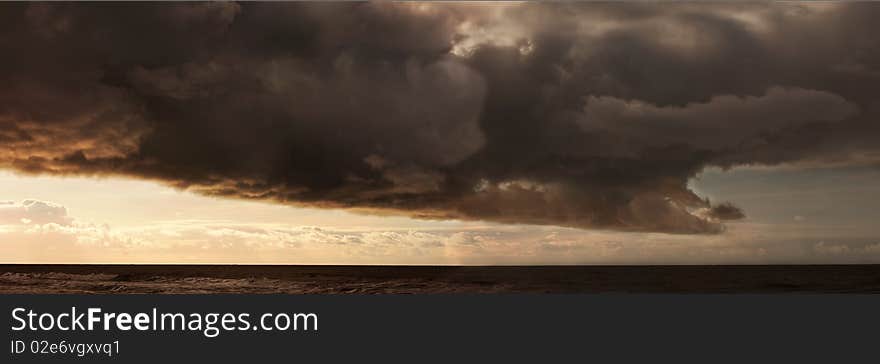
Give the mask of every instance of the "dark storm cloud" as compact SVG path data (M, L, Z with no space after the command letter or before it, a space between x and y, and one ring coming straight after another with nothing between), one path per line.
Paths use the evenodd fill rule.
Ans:
M730 203L721 203L708 210L708 216L723 220L734 220L741 219L745 217L745 215L742 210L735 206Z
M743 212L727 203L714 206L688 189L687 181L706 166L821 161L869 161L878 154L877 97L880 93L880 41L873 21L880 11L875 4L757 5L689 4L531 4L525 5L375 4L263 4L199 3L181 4L3 4L0 21L0 166L30 173L107 175L114 174L153 179L206 194L430 218L451 218L679 233L721 232L723 220L743 218Z

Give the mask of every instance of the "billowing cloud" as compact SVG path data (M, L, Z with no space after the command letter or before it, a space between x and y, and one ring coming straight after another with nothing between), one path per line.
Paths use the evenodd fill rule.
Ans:
M263 4L201 3L193 4L4 4L0 17L0 52L6 56L0 62L0 167L31 173L130 176L155 180L208 195L276 201L280 203L439 219L467 219L637 231L709 233L723 231L722 220L744 216L733 205L714 206L687 188L687 181L705 167L829 161L876 163L878 136L880 38L872 34L880 7L870 4L402 4Z
M745 216L741 209L735 206L730 203L722 203L712 207L712 208L708 210L708 216L716 218L722 220L736 220L744 218Z
M35 200L25 200L18 203L13 201L0 201L0 225L11 225L28 224L32 223L37 224L47 224L52 223L62 225L68 225L72 220L68 215L67 209L63 206L50 202Z
M610 97L588 97L584 110L584 114L578 121L586 131L604 131L637 139L638 145L654 145L659 147L672 144L687 144L696 148L717 150L734 147L754 136L802 126L812 123L833 122L844 120L857 114L859 108L837 95L820 91L771 87L765 95L740 97L728 95L715 96L705 103L690 103L682 107L674 106L661 107L637 101L628 101Z

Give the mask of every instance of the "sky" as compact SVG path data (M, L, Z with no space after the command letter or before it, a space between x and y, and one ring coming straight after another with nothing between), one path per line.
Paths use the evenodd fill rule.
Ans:
M870 3L681 4L379 3L226 3L142 4L3 4L0 14L0 53L13 55L0 61L0 263L523 264L739 264L880 262L880 234L875 227L880 196L880 37L873 31L880 6Z

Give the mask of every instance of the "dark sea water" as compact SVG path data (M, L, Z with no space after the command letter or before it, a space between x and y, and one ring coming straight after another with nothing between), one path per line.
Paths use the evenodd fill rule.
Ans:
M318 294L459 293L597 293L618 292L641 293L880 293L880 265L668 266L499 266L477 267L449 266L265 266L243 265L0 265L0 293L172 293L273 293Z

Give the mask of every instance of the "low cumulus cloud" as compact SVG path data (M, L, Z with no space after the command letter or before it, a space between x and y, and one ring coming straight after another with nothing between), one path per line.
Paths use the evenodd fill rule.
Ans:
M403 258L410 264L659 264L680 263L720 264L819 263L874 263L880 260L880 246L875 237L864 237L855 232L843 233L836 227L813 226L814 233L804 235L804 227L796 224L773 226L748 223L732 225L730 234L688 236L648 233L629 233L548 226L494 224L450 227L397 228L391 227L351 229L282 224L246 223L212 219L184 219L144 223L137 226L114 226L80 219L67 215L65 207L52 202L30 200L0 203L0 256L5 263L47 262L56 263L102 263L111 262L150 263L185 263L348 264L398 264Z
M462 219L649 232L714 233L724 230L723 221L745 216L732 204L713 205L687 188L687 181L706 166L821 162L876 163L878 136L880 38L873 35L880 7L870 4L495 4L375 3L315 4L296 3L90 4L20 4L2 4L0 23L0 77L0 167L37 174L120 175L149 179L208 195L275 201L279 203L436 219Z
M55 203L36 200L25 200L20 202L8 201L0 201L0 225L37 224L48 224L69 225L72 221L65 207Z
M833 256L867 257L880 255L880 242L872 243L853 243L831 242L821 241L813 245L813 250L817 255Z
M118 227L77 219L67 215L67 209L61 205L46 201L26 200L22 202L1 202L0 209L0 254L7 263L42 261L58 263L71 262L169 262L215 262L332 263L349 262L372 263L393 263L404 257L416 263L457 263L473 255L480 260L482 255L504 253L513 247L507 244L520 238L516 231L425 229L374 229L352 230L278 224L239 223L220 220L182 220L150 222L134 227Z

